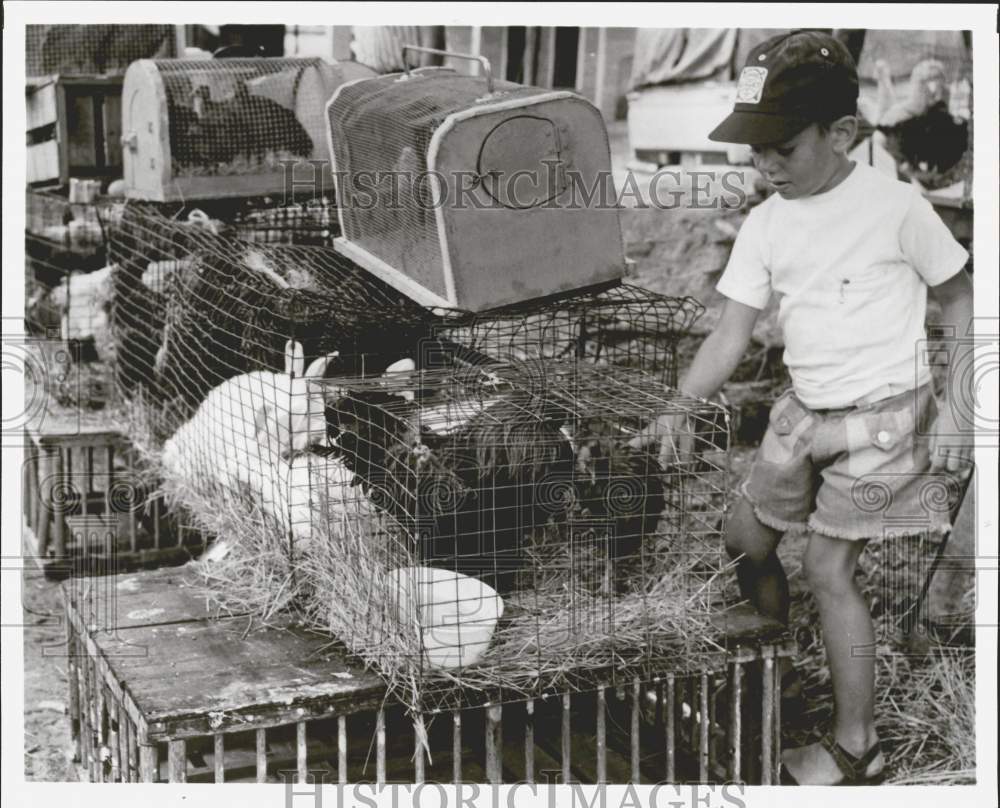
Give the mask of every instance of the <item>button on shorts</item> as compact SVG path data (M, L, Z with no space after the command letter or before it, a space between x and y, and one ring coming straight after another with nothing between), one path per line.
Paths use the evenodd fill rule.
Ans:
M938 411L930 383L922 387L886 397L873 403L836 410L810 410L789 389L775 403L770 414L769 425L741 491L763 524L782 531L811 530L830 537L855 540L918 534L947 528L949 499L953 484L946 473L930 473L929 432Z

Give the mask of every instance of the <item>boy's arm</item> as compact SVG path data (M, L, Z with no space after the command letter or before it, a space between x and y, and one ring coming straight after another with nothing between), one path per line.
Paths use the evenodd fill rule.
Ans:
M970 462L972 456L974 433L971 415L964 424L958 423L955 416L956 407L968 408L968 402L974 401L975 392L971 387L973 380L970 374L957 373L956 360L957 351L950 351L949 363L943 403L932 430L930 443L931 469L935 471L965 472L971 469ZM970 329L973 315L973 299L971 278L964 269L937 286L930 287L931 294L942 307L942 323L955 329L955 338L960 339L973 336ZM966 350L972 350L971 344Z
M730 378L748 348L756 321L761 310L727 298L717 326L701 345L690 367L681 380L679 387L682 392L702 398L709 398L719 391L725 382Z
M731 376L747 350L760 309L727 298L718 323L712 333L705 339L679 385L681 392L702 398L711 398ZM659 461L665 469L673 451L685 455L691 447L674 446L674 435L683 435L683 415L663 414L648 425L629 443L636 449L660 440Z

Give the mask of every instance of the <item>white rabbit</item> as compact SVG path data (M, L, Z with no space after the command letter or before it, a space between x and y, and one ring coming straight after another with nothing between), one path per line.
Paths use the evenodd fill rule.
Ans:
M310 453L298 454L289 464L279 459L275 468L273 495L263 497L265 508L283 524L289 527L297 544L301 545L313 538L313 526L321 520L343 530L358 530L362 521L375 514L371 504L358 487L351 485L354 475L339 458L325 457Z
M286 372L254 371L229 379L211 390L192 418L180 427L164 446L162 460L165 469L195 485L213 481L229 486L248 485L255 491L273 487L271 470L277 460L305 449L312 443L324 440L326 432L322 392L310 389L309 380L324 375L329 360L339 354L335 352L314 361L303 374L302 346L290 340L286 346Z

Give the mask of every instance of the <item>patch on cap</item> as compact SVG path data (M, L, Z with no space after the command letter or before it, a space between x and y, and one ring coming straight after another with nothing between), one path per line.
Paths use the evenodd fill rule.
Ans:
M739 79L736 97L736 103L756 104L760 102L768 69L763 67L747 66L742 69Z

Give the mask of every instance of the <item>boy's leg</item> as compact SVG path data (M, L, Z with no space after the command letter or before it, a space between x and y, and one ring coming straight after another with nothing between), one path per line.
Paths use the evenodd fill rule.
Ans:
M727 551L732 558L738 558L737 573L741 594L761 613L787 625L789 606L789 589L786 575L776 553L776 548L782 537L782 532L765 525L758 520L751 504L742 497L736 504L727 524L725 542Z
M832 538L813 532L810 536L803 560L803 569L819 608L822 631L833 683L835 706L834 734L837 742L848 752L859 758L878 741L874 726L874 633L870 611L855 580L856 564L866 542ZM833 784L844 778L830 754L819 743L806 747L785 751L782 761L800 784ZM869 766L868 775L880 771L884 763L880 754Z

